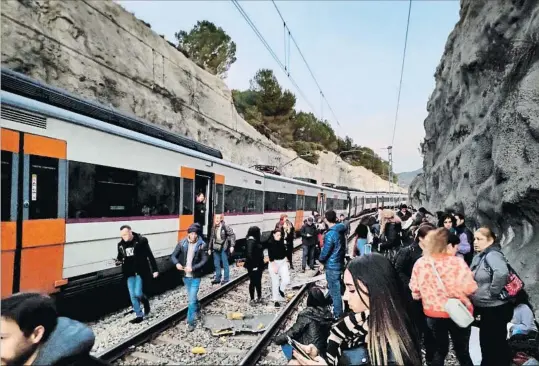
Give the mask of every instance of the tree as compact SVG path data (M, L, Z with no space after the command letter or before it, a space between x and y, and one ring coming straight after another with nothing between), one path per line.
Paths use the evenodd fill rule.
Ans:
M231 65L236 61L235 52L236 54L236 45L221 27L217 27L210 21L204 20L198 22L189 33L182 30L174 34L178 42L178 49L184 53L196 63L200 65L212 74L217 75L224 78Z
M313 114L295 110L296 97L289 91L282 88L271 69L260 69L250 81L250 89L243 91L233 90L232 95L237 112L242 114L244 119L261 133L275 142L286 148L290 148L300 155L305 155L301 158L317 165L319 158L319 152L325 150L331 151L339 155L346 161L355 166L363 166L370 170L374 173L387 179L389 170L389 163L376 155L372 149L354 144L353 139L347 135L344 139L338 137L328 121L319 119ZM395 174L393 179L397 179Z

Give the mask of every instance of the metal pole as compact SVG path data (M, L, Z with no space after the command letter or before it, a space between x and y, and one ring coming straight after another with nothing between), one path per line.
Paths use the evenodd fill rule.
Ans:
M389 170L388 174L389 180L389 192L392 193L392 163L393 165L392 156L392 146L388 146L388 156Z

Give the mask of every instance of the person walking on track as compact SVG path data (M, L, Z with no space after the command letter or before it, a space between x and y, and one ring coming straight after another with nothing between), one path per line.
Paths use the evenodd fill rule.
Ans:
M142 322L144 317L150 313L150 303L143 291L143 283L148 284L150 279L159 276L157 264L149 245L148 240L140 234L134 233L129 225L123 225L120 229L121 239L117 246L117 250L116 265L122 265L122 270L123 274L126 279L132 305L136 315L135 319L131 320L131 323L138 323ZM141 303L144 305L144 313L142 312Z
M187 319L188 331L192 332L195 328L195 317L200 319L200 313L201 309L198 300L198 295L203 269L208 259L208 250L207 245L198 234L199 229L197 224L192 224L188 229L187 237L180 241L176 246L171 256L171 260L178 270L185 272L184 283L188 298L188 310Z

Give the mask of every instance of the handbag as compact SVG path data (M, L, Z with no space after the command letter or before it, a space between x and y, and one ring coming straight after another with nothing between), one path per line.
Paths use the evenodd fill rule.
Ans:
M499 299L504 301L515 297L524 287L524 283L518 275L512 266L508 263L507 259L503 256L508 268L508 273L507 282L501 292L498 296ZM486 268L492 279L493 271L486 259L487 255L485 255L484 260Z
M445 311L449 314L450 318L461 328L466 328L472 324L474 320L473 316L463 303L459 299L455 298L449 298L449 297L444 306ZM433 261L429 261L432 267L440 284L441 284L445 294L448 296L445 286L435 266Z

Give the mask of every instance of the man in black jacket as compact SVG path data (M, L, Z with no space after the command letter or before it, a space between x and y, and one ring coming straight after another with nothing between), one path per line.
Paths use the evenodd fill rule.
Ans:
M318 237L318 231L314 223L314 217L310 216L307 220L307 223L302 227L300 232L302 239L302 247L303 251L302 262L302 270L304 273L306 268L307 262L311 270L314 270L315 258L315 250Z
M116 260L117 265L122 265L122 271L127 280L127 284L132 304L136 315L135 319L131 320L131 323L138 323L142 322L144 315L148 315L150 311L150 306L149 301L143 292L143 282L148 283L148 279L155 278L159 275L156 261L151 250L147 239L139 234L133 232L130 226L124 225L120 227L121 236L121 240L118 244L118 252ZM144 306L144 314L140 306L141 302Z

